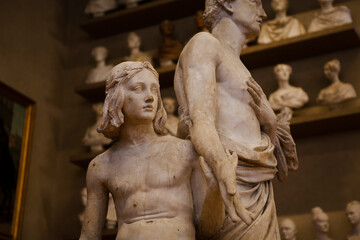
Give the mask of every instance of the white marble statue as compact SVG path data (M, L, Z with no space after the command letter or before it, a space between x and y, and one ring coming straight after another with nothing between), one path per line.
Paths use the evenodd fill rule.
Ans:
M320 4L321 10L318 12L316 12L309 26L308 31L309 33L323 30L327 29L346 24L352 23L352 20L351 13L348 7L344 6L340 6L334 7L333 4L334 0L318 0L319 4Z
M89 0L89 1L86 6L85 10L84 10L86 14L93 15L93 17L98 17L103 16L105 12L115 9L117 7L117 3L116 0Z
M353 201L349 203L348 203L346 207L346 215L349 221L352 226L351 232L348 234L347 239L348 240L360 240L360 202L358 201Z
M170 135L175 136L176 136L177 132L178 124L178 118L174 115L177 108L176 106L177 104L175 99L167 97L163 98L163 104L167 114L167 120L165 124L165 127L168 131Z
M113 66L114 65L106 65L105 61L107 57L108 53L107 49L105 47L99 46L93 49L91 53L96 63L96 68L93 68L89 73L86 82L88 84L100 82L105 81Z
M332 240L328 235L330 225L329 222L329 218L327 214L319 207L314 207L311 211L312 215L313 223L314 226L316 231L316 235L315 240Z
M324 73L325 75L331 83L331 85L321 90L317 98L317 102L328 105L332 106L340 103L347 100L352 99L357 97L354 87L349 83L344 83L340 81L339 74L341 70L341 65L339 60L334 59L324 64Z
M278 89L270 95L269 100L271 106L275 111L280 110L285 107L288 107L292 109L296 108L300 108L310 100L306 92L300 87L294 87L289 84L290 75L292 74L292 66L285 64L279 64L274 67L274 73L276 78L278 82Z
M134 32L130 32L127 39L128 43L128 47L130 51L130 55L125 57L125 60L128 61L138 61L143 62L147 61L151 63L152 65L152 57L147 53L143 52L140 50L141 44L141 38Z
M200 33L202 31L206 32L209 32L208 28L205 26L204 17L203 18L204 11L200 10L196 12L195 21L196 21L196 25Z
M90 147L90 151L93 152L100 152L104 151L104 145L107 145L111 143L111 139L106 138L101 134L97 132L97 128L101 125L102 119L102 117L103 103L92 104L92 108L96 114L96 119L97 119L95 124L91 126L87 129L83 138L83 144L86 146Z
M86 187L83 187L80 192L81 201L83 206L84 206L84 210L79 214L78 213L78 218L81 224L83 224L84 214L86 213L84 213L87 201L87 191Z
M195 240L195 225L201 237L202 232L213 234L223 224L218 220L224 218L224 207L216 180L203 157L199 157L195 151L190 141L183 140L167 135L164 127L166 120L166 113L161 101L158 74L149 62L123 62L113 68L112 72L106 83L106 97L104 105L103 123L98 130L108 138L114 139L115 143L108 149L90 162L87 172L87 183L88 194L84 220L81 233L80 240L89 239L101 239L101 232L106 216L106 205L108 204L109 192L113 195L118 219L117 235L116 239L128 239ZM231 162L231 171L235 173L237 158L228 153L228 157Z
M281 231L282 240L296 240L296 237L297 231L295 223L291 219L287 218L283 220L282 220L280 224L280 233Z
M119 2L119 4L123 4L126 5L127 8L130 8L137 7L139 2L143 1L141 0L118 0Z
M246 40L259 34L262 22L266 17L260 0L207 0L204 13L206 25L211 29L211 33L203 32L197 33L187 44L181 54L177 65L174 80L174 86L179 106L179 120L178 137L185 138L190 138L198 154L204 157L211 168L218 182L226 208L226 217L223 221L223 225L211 239L229 240L234 239L269 239L276 240L280 239L271 179L277 175L280 180L285 180L289 170L295 170L298 165L295 145L289 131L288 111L284 111L277 118L261 88L253 78L239 57ZM238 164L236 172L230 170L231 166L227 150L238 158Z
M289 4L288 0L272 0L271 5L272 9L276 12L275 19L265 22L262 27L258 39L258 44L265 44L294 37L307 33L304 27L300 21L294 17L287 15L288 4Z

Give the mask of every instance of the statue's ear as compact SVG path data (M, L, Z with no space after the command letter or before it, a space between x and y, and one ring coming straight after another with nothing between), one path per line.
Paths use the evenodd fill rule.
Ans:
M232 15L233 13L233 9L232 2L234 1L228 1L224 0L220 2L223 8L225 9L228 14Z

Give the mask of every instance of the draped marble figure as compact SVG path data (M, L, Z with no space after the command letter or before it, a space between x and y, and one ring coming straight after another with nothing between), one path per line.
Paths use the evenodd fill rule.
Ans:
M294 37L305 34L306 30L300 21L294 17L290 16L287 16L287 11L289 3L288 0L271 0L271 6L273 10L274 10L276 14L275 19L268 21L263 24L259 35L258 42L260 44L264 44L286 39Z
M215 234L207 239L238 240L280 240L272 185L271 180L277 175L280 180L285 181L289 171L297 169L298 165L295 144L290 134L289 121L290 112L286 109L276 116L261 88L241 61L239 57L247 38L251 38L259 34L262 23L266 17L260 0L207 0L205 8L205 23L211 29L211 33L202 32L195 35L187 44L181 54L176 69L174 81L174 86L179 106L179 121L178 136L182 138L190 138L198 154L204 157L216 177L226 209L226 216L222 221L222 225ZM238 163L235 173L231 168L231 163L227 151L238 157Z
M324 74L328 79L331 83L329 86L321 90L317 98L317 102L328 105L335 105L350 99L356 98L357 96L356 92L353 86L349 83L344 83L340 81L339 75L341 68L341 64L338 59L334 59L324 64Z
M274 74L277 79L279 88L274 92L270 94L269 101L271 106L275 111L280 110L285 107L294 108L300 108L310 100L306 92L302 88L298 87L291 86L289 83L290 76L292 72L292 66L285 64L279 64L274 67Z
M352 20L351 13L348 7L344 6L345 5L341 6L334 7L333 4L334 0L318 0L319 3L321 7L321 10L315 13L313 18L309 26L308 31L309 33L323 30L346 24L352 23Z
M107 150L92 160L89 164L86 178L87 192L87 202L80 240L91 239L100 240L103 226L106 216L109 192L113 195L118 223L116 240L146 240L150 239L173 240L179 239L186 240L195 240L195 223L199 236L213 235L215 230L221 226L224 213L224 207L216 180L203 157L199 157L195 151L190 141L167 135L164 127L166 120L166 113L161 100L159 87L158 74L149 62L123 62L113 68L106 82L106 95L102 125L97 129L106 137L114 140L114 144ZM227 157L231 160L231 171L235 173L237 160L234 154L227 153Z

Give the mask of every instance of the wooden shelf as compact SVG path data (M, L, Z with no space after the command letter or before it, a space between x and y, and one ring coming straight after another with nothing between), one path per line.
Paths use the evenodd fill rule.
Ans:
M296 139L306 137L312 137L318 135L360 128L360 99L354 99L356 100L348 101L338 108L332 109L326 106L315 106L295 111L294 116L291 121L291 128L292 136ZM90 161L100 153L86 153L71 158L71 162L86 169Z
M249 47L243 50L240 58L241 58L247 68L251 69L290 61L314 56L327 53L343 50L360 46L360 40L359 35L355 28L352 24L349 24L323 31L305 34L301 36L267 44L261 44Z
M77 93L91 102L95 103L96 102L104 101L105 97L105 80L104 82L100 82L91 84L84 84L75 88L75 90ZM175 66L171 66L169 67L156 69L159 74L159 79L161 88L165 88L172 87L173 85L173 78L175 70Z
M291 121L291 131L294 138L311 137L317 135L337 132L360 128L360 99L354 99L356 100L349 101L343 104L337 108L331 109L326 106L317 106L311 107L296 111L292 120Z
M142 28L158 24L165 19L173 20L193 15L195 15L196 11L203 9L205 5L205 0L155 0L150 2L142 4L137 7L117 11L108 14L102 17L89 19L81 23L80 26L94 38L100 38L131 31Z

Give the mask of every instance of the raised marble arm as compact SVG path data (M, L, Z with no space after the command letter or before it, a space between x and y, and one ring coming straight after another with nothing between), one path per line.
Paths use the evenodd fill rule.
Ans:
M80 240L100 240L102 236L102 231L104 223L106 218L108 202L108 198L109 194L107 190L103 184L101 180L101 173L102 173L98 157L90 162L87 172L86 180L87 188L87 201L81 234Z
M207 34L202 34L194 41L189 42L186 49L183 51L180 62L180 68L184 89L188 107L190 122L189 130L192 143L199 155L203 156L217 179L223 200L227 211L232 220L236 222L242 219L248 224L251 224L252 220L249 213L243 207L236 190L236 177L235 172L223 147L215 126L217 101L216 82L216 69L220 63L217 54L218 42L213 38L207 37Z

